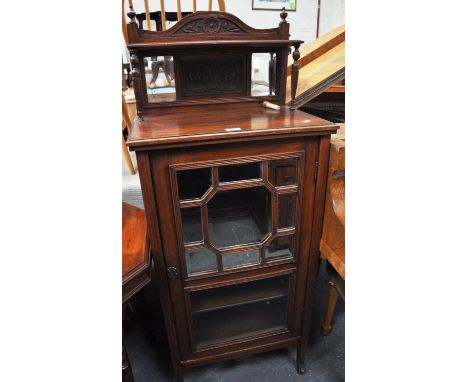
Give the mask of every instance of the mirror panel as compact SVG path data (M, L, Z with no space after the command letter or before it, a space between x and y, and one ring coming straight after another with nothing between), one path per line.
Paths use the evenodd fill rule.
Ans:
M148 102L149 103L171 102L176 100L175 74L174 73L174 61L172 56L154 56L150 57L144 57L144 67L145 79Z
M276 95L276 79L277 57L276 53L253 53L251 63L251 96L272 96Z

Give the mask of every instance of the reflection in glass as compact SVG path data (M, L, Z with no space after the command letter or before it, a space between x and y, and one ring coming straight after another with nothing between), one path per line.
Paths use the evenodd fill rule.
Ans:
M205 248L193 250L186 250L186 256L187 274L190 275L196 273L208 271L217 271L217 266L216 255L209 250Z
M252 58L251 89L251 96L270 96L276 94L276 53L253 53Z
M211 168L198 168L200 169L188 170L182 170L177 172L178 185L179 195L179 200L193 199L200 198L207 192L211 185Z
M203 240L201 221L201 212L199 207L192 208L181 209L181 217L183 229L184 243L187 243L201 241Z
M256 163L238 164L234 165L222 166L218 168L220 182L226 182L243 180L252 179L257 179L261 178L261 169L260 162L254 162Z
M271 229L271 193L264 187L256 187L219 192L208 202L208 222L210 239L212 244L217 248L252 243L257 243L261 241Z
M260 331L274 330L287 327L288 294L289 276L278 277L197 291L191 293L191 300L194 334L196 345L200 347L224 340L244 337Z
M251 251L238 252L234 253L224 254L222 258L223 260L223 269L233 268L239 266L243 266L243 265L259 263L260 259L259 250L249 250Z
M269 164L269 181L275 186L284 186L293 185L297 184L297 159L280 159L282 160L270 161Z
M175 79L174 74L174 62L172 56L153 56L144 58L145 68L145 78L148 101L149 103L173 101L176 101Z
M294 223L295 213L295 206L296 194L280 194L278 197L278 228L294 227L295 221Z
M285 236L281 237L278 237L272 241L266 249L265 255L266 259L274 259L286 257L289 257L293 255L293 250L292 246L293 242L293 236Z

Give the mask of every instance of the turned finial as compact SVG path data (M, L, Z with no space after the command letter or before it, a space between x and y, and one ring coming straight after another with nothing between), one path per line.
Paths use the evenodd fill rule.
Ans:
M286 23L286 19L288 15L288 14L285 9L285 7L283 7L280 16L282 20L281 23Z
M129 22L133 23L136 23L136 14L133 8L133 4L129 4L129 8L130 10L127 14L127 15L130 19L131 21Z

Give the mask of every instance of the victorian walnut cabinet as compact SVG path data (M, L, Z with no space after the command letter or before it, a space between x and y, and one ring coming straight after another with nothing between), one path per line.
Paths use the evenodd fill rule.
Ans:
M182 380L183 371L195 366L226 359L237 359L256 353L288 346L297 347L298 373L304 373L304 360L309 334L313 290L319 259L319 247L331 133L338 128L331 123L294 109L294 99L298 75L299 41L290 39L286 12L282 12L278 29L253 29L231 14L219 12L194 12L163 33L138 30L133 10L129 15L128 33L137 111L127 142L130 149L136 151L154 263L176 380ZM293 48L292 99L290 107L285 105L287 58ZM263 107L264 100L279 105L279 110Z

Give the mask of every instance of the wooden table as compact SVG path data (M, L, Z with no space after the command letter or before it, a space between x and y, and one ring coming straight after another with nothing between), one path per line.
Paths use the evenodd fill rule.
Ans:
M144 210L135 207L126 203L122 203L122 293L123 313L129 299L150 282L150 263L151 255L147 235L147 223ZM124 344L122 341L122 378L123 382L133 382L133 376L131 367Z

